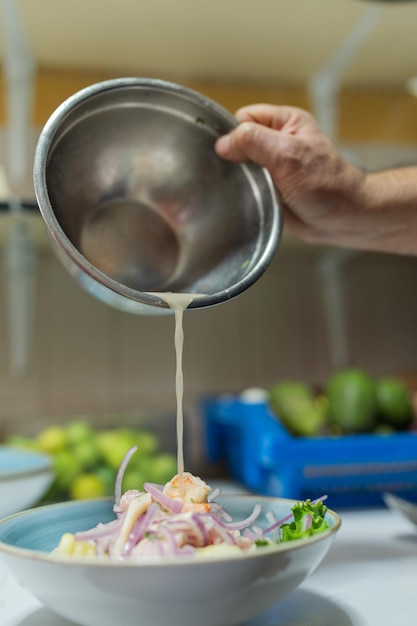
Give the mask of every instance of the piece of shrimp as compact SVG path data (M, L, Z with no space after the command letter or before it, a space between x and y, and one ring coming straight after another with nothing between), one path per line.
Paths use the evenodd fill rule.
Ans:
M207 501L208 495L212 488L200 478L188 472L184 472L181 476L177 475L163 487L163 493L172 498L181 500L183 503L183 511L210 512L210 505Z

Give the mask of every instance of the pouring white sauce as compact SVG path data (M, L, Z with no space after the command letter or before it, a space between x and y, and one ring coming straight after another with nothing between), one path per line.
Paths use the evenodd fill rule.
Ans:
M183 313L195 297L201 294L178 293L168 292L147 292L151 295L159 297L166 302L175 315L175 333L174 338L176 358L176 373L175 380L176 402L176 421L177 443L177 471L179 478L180 486L182 481L182 476L184 472L183 431L184 430L183 401L184 386L183 379L183 368L182 364L184 337L183 324Z

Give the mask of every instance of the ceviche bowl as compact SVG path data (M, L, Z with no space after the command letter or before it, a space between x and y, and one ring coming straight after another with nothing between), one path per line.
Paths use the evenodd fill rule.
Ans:
M119 622L126 626L141 624L148 626L215 626L240 624L272 607L304 581L320 563L326 554L341 524L337 514L327 509L325 516L329 529L307 538L257 547L254 551L219 551L200 557L188 554L143 561L112 559L96 556L69 556L51 553L59 543L63 534L87 530L114 519L113 502L109 499L97 499L47 505L10 516L0 521L0 556L16 580L53 611L83 626L113 626ZM284 499L241 495L221 495L216 499L235 521L251 516L255 506L261 505L261 512L256 522L258 528L266 528L272 519L287 517L296 502Z
M0 445L0 518L23 510L36 504L46 492L53 480L54 476L53 461L48 455L38 452L14 448L4 445Z

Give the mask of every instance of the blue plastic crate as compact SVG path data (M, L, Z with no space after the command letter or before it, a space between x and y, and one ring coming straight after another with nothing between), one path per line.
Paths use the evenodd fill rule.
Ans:
M382 495L385 491L416 499L417 493L417 433L395 433L388 435L365 434L309 438L292 436L272 413L265 402L251 403L245 402L238 396L222 396L206 399L201 403L205 429L205 439L208 458L214 462L221 461L226 463L231 477L257 493L297 499L316 498L327 494L330 508L378 506L383 504Z

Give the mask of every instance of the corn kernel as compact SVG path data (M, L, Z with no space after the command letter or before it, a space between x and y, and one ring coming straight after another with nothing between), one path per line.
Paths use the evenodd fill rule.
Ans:
M56 547L56 552L62 554L71 555L74 549L75 539L74 535L69 533L65 533L61 538L60 542L57 548Z
M85 556L88 557L95 556L96 552L94 544L92 542L84 541L76 541L75 536L70 533L65 533L61 538L60 542L56 549L53 552L56 554L61 554L69 556L74 556L81 557Z
M79 542L75 541L73 552L73 556L90 556L95 554L94 546L88 542L84 541Z

